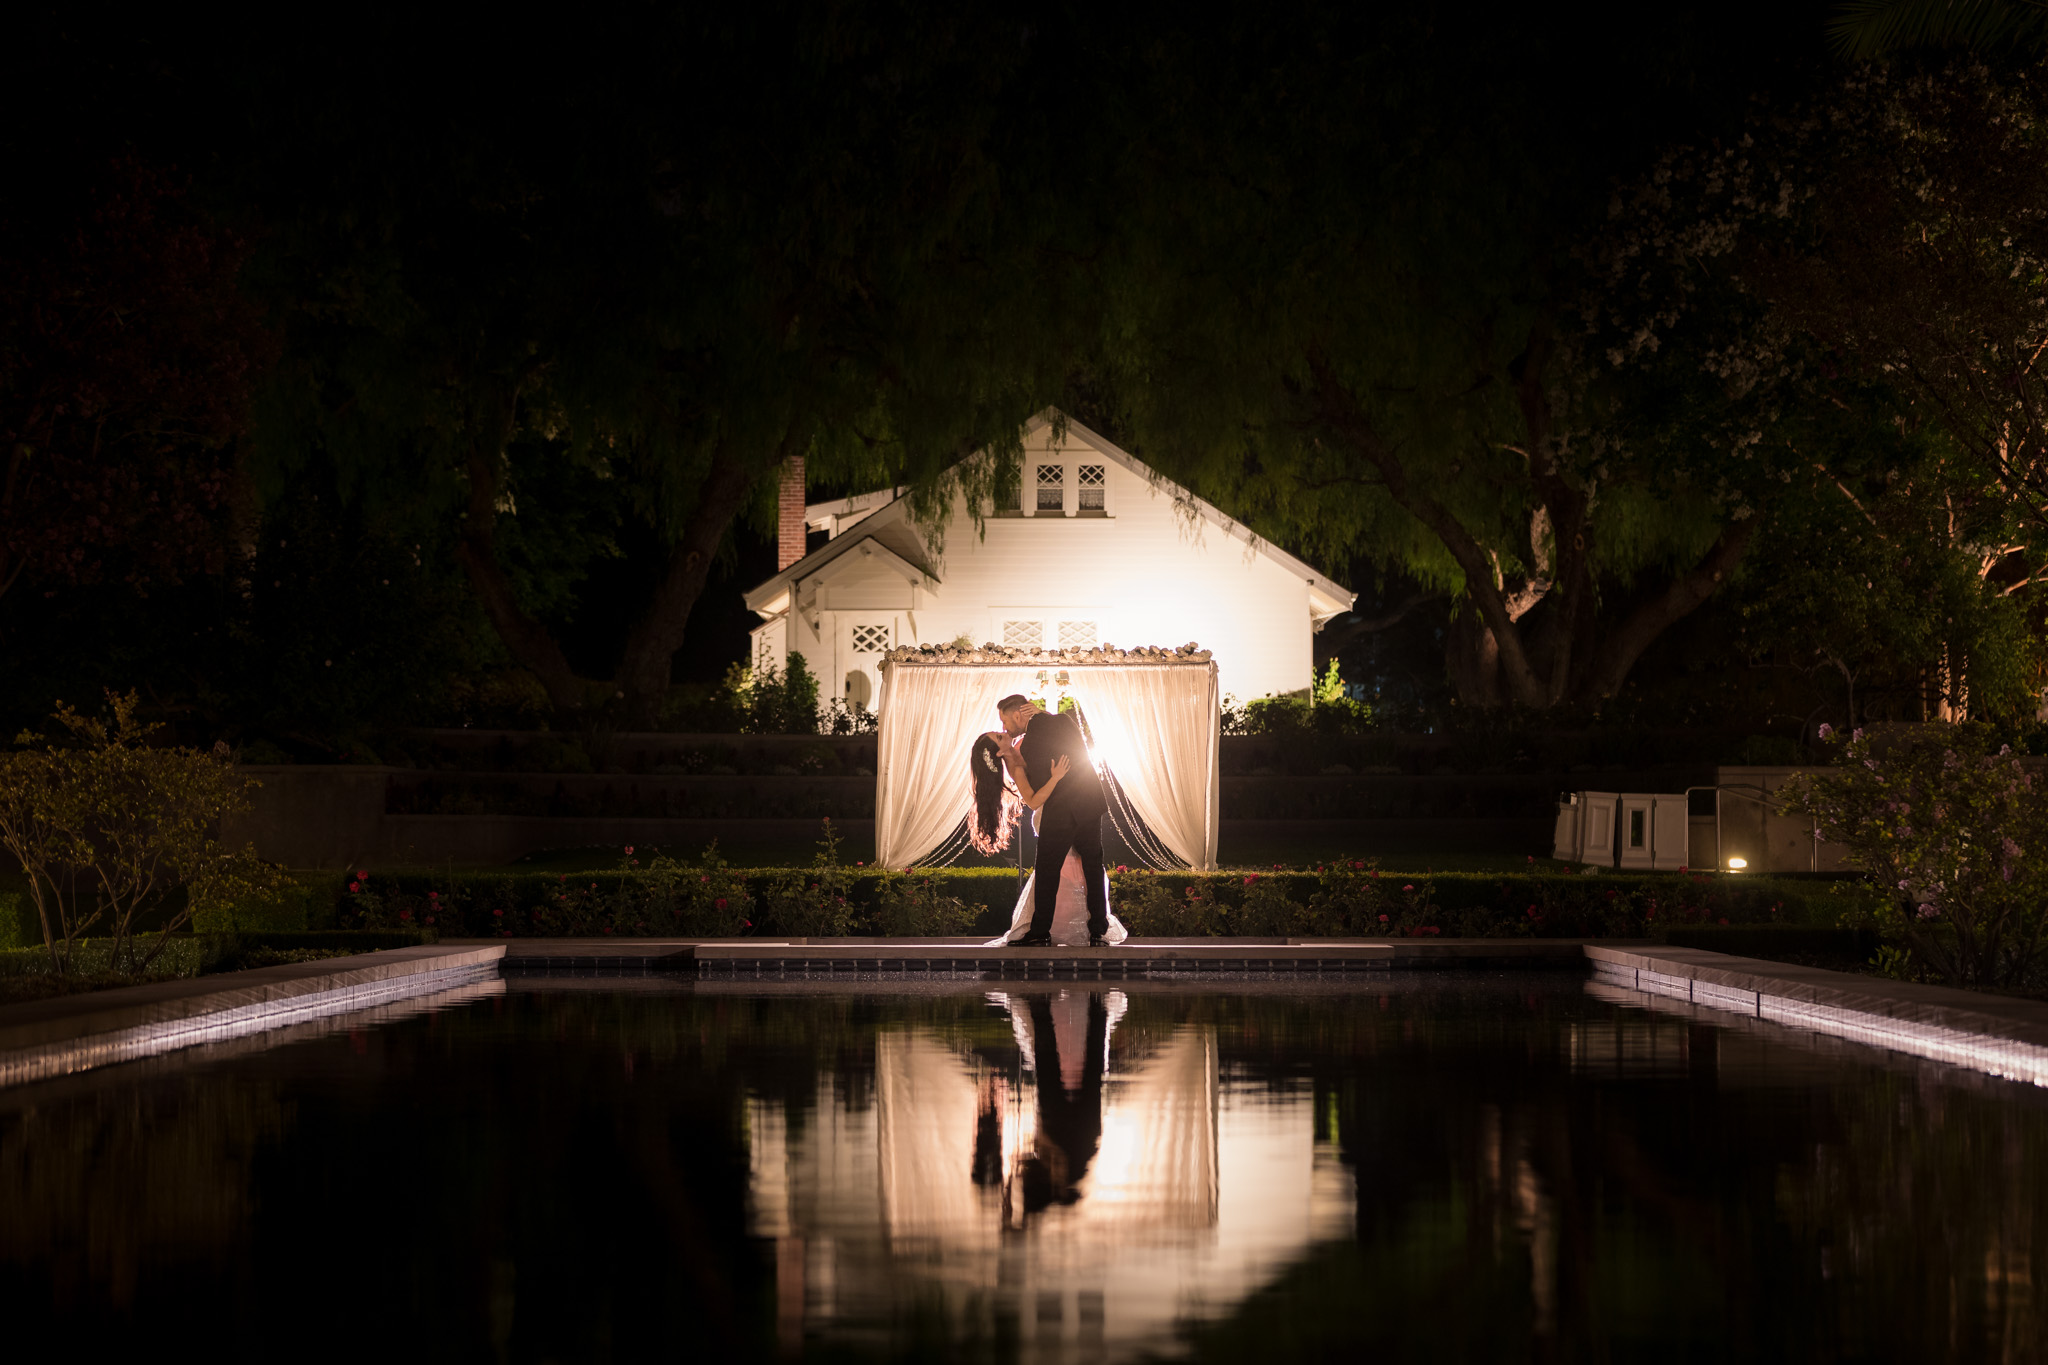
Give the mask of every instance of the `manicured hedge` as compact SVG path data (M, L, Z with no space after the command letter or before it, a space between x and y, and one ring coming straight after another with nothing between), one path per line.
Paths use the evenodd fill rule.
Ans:
M1771 960L1824 960L1830 963L1857 964L1870 961L1881 945L1881 936L1874 927L1860 927L1775 923L1771 924L1689 925L1673 927L1663 937L1668 945Z
M1135 934L1157 936L1240 935L1264 936L1652 937L1672 926L1734 924L1833 924L1861 892L1852 884L1682 874L1586 875L1559 872L1383 874L1365 859L1313 869L1215 873L1116 871L1111 875L1113 904ZM500 872L351 876L309 914L310 928L429 929L445 937L674 934L692 936L991 933L1007 924L1019 890L1015 870L995 868L894 872L861 867L736 868L715 862L594 873Z

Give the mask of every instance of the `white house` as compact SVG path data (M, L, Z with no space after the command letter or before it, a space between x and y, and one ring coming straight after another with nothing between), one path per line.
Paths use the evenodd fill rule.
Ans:
M1301 691L1313 680L1312 637L1328 619L1350 609L1356 595L1153 471L1108 440L1071 419L1057 442L1050 414L1034 419L1025 432L1021 506L996 510L978 537L959 495L944 527L942 558L932 559L900 488L801 507L801 484L785 486L782 571L746 594L747 605L764 619L753 633L754 666L783 667L790 652L801 653L820 682L821 699L842 698L858 708L876 704L881 654L896 645L945 644L960 637L1014 646L1177 645L1193 641L1214 652L1222 691L1243 699ZM805 530L831 537L815 551L802 554Z

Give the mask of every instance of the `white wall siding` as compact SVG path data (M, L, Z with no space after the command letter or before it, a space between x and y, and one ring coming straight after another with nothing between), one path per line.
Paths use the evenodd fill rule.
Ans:
M1082 611L1098 617L1101 640L1122 646L1199 643L1215 652L1223 690L1245 699L1307 688L1314 668L1308 584L1256 549L1205 520L1182 515L1170 492L1076 442L1056 454L1040 444L1024 455L1024 494L1028 504L1034 492L1034 467L1057 459L1067 466L1066 506L1075 506L1075 465L1106 464L1106 516L1052 514L990 517L978 538L961 504L948 526L938 584L917 619L917 643L940 644L964 633L976 642L997 640L1000 619L1036 607L1056 619Z

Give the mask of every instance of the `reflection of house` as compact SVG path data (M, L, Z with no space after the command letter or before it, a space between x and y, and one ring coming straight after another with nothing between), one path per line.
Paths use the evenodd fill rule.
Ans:
M777 1102L749 1105L753 1233L777 1242L779 1311L785 1334L859 1332L903 1309L943 1302L957 1329L988 1331L1002 1318L1042 1351L1053 1343L1099 1343L1109 1359L1170 1349L1177 1320L1228 1311L1321 1241L1350 1235L1356 1216L1356 1192L1332 1145L1315 1141L1312 1093L1256 1087L1235 1098L1221 1083L1213 1028L1184 1025L1134 1060L1114 1050L1101 1096L1101 1136L1072 1202L1027 1211L1011 1178L1040 1135L1033 1086L1019 1070L996 1067L941 1033L916 1028L879 1036L872 1104L825 1082L800 1129ZM1080 988L1022 988L1003 999L1016 1021L1021 994L1050 995L1063 1060L1072 1053L1060 1010L1091 1003ZM988 1160L990 1094L995 1094L1000 1167ZM1020 1059L1033 1054L1028 1025L1019 1029Z
M799 507L801 484L786 487L781 572L745 595L748 606L764 618L753 637L753 663L781 667L791 652L802 653L821 682L821 696L867 706L878 697L880 656L898 644L945 644L959 637L1014 646L1175 645L1195 640L1214 652L1224 690L1246 698L1303 690L1312 680L1311 636L1331 617L1350 609L1354 594L1154 472L1106 439L1071 421L1061 442L1049 420L1039 417L1027 428L1019 506L995 510L978 536L960 499L944 523L943 559L931 555L899 489ZM828 535L820 548L803 554L805 530Z

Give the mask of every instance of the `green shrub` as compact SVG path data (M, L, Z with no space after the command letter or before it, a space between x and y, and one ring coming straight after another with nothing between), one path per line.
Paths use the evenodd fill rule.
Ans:
M225 903L201 906L192 916L191 927L194 933L224 933L239 934L302 931L309 928L309 914L325 888L288 881L264 895L238 897Z
M1847 846L1847 861L1868 875L1883 894L1867 908L1869 921L1899 950L1952 984L2030 989L2048 980L2048 805L2034 788L2034 777L2007 745L1991 753L1992 733L1980 724L1871 736L1860 730L1834 741L1836 767L1800 774L1788 788L1787 809L1810 816L1823 836Z
M1645 938L1675 926L1720 924L1833 924L1866 916L1871 890L1857 883L1664 873L1586 875L1566 872L1391 874L1360 858L1303 869L1201 872L1111 871L1112 907L1135 936L1180 938L1217 935L1269 937L1397 936ZM615 870L578 874L535 872L352 874L311 922L345 928L433 930L443 937L602 935L754 936L951 935L1008 923L1018 895L1017 874L1007 867L927 869L910 874L842 864L830 839L808 867L733 869L712 850L697 861L658 859L643 866L629 852Z
M144 969L144 946L132 938L82 938L74 940L64 974L88 978L133 977L136 981L192 977L201 974L207 963L210 946L206 938L190 935L173 935L163 940L160 947L153 942L145 946L155 953ZM39 976L53 974L50 956L44 948L38 946L0 951L0 976ZM107 984L125 984L114 980Z
M976 915L959 896L947 894L936 877L915 872L901 873L889 871L876 878L868 924L876 934L888 937L940 937L964 934L971 928Z
M0 951L38 946L41 940L40 929L24 896L19 893L0 893Z

